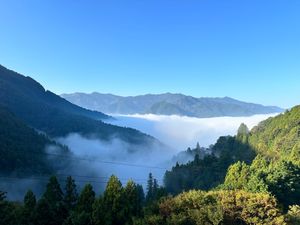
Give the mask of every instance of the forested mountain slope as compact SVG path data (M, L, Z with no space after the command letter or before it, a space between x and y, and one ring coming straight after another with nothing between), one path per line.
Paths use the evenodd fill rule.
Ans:
M120 127L107 124L100 120L110 118L106 115L99 112L87 110L71 103L49 91L47 91L37 82L31 78L21 75L2 66L0 66L0 106L5 107L30 126L46 133L52 137L57 137L64 136L70 133L78 133L84 135L92 135L98 138L107 140L112 137L116 137L131 144L148 144L153 142L157 142L155 139L134 129Z
M297 106L289 110L284 113L273 118L270 118L262 122L257 126L252 129L249 138L249 144L259 153L270 157L283 158L287 160L290 160L299 165L300 165L300 106Z
M31 175L36 174L50 173L53 172L53 168L46 154L46 149L49 145L58 149L63 153L68 151L67 148L63 147L48 139L45 135L39 134L32 128L28 127L27 125L17 118L10 112L4 108L0 107L0 174L4 175L14 173L15 175L20 174L24 175L25 174Z

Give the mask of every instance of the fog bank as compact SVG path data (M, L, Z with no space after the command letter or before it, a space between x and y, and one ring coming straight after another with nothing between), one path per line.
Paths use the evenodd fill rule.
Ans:
M166 169L172 166L169 159L173 156L173 152L166 148L159 147L155 144L146 146L139 146L138 150L134 152L131 151L132 147L131 145L119 139L115 138L109 141L102 141L98 139L88 138L75 133L76 134L71 134L64 138L59 138L56 140L60 143L68 146L72 154L70 166L61 172L85 177L84 179L91 182L95 186L103 190L105 183L112 174L117 175L123 184L124 184L130 179L145 186L149 173L151 172L161 185L162 184L162 180ZM86 178L88 176L92 178Z
M215 143L218 137L226 135L235 135L240 123L245 123L250 129L261 121L278 114L272 114L256 115L248 117L226 117L204 118L198 118L183 116L171 115L173 116L157 115L149 114L143 115L137 114L135 115L113 115L116 120L110 122L116 125L130 127L134 128L151 135L155 137L178 151L182 151L191 146L195 146L195 143L199 142L201 146L207 147L208 146Z

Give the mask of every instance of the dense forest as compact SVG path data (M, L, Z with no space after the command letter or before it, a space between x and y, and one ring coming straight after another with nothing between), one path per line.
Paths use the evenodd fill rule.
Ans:
M10 202L5 199L5 192L0 192L0 218L1 224L12 225L126 225L190 225L211 224L215 225L222 224L227 225L238 224L257 224L262 225L267 224L278 225L291 224L295 225L300 224L300 206L294 205L285 210L280 205L275 197L269 193L264 191L252 191L241 188L237 189L231 189L234 187L228 187L221 189L208 191L194 190L188 192L184 192L176 196L167 195L166 190L158 185L156 180L149 174L147 185L146 193L144 193L143 187L130 180L124 187L116 176L112 176L107 183L106 189L101 195L97 196L91 184L86 184L79 193L76 185L76 181L71 177L67 177L63 189L55 176L50 177L45 191L42 196L38 199L30 189L26 194L22 202ZM228 175L228 182L232 179L231 175ZM230 170L234 170L235 165Z
M53 163L55 159L53 156L51 161L46 154L47 147L55 148L62 154L69 154L68 148L57 143L51 140L44 134L39 133L34 129L29 127L19 119L15 117L15 115L4 108L0 106L0 175L6 175L10 174L17 175L27 175L46 174L53 173L57 169L54 165L58 166L58 163Z

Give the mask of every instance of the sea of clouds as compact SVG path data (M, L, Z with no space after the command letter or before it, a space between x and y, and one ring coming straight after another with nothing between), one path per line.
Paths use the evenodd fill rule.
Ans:
M136 115L113 115L116 120L110 122L110 123L121 126L131 127L153 136L177 151L182 151L189 147L194 147L198 141L201 146L206 147L215 143L218 137L226 135L235 135L241 123L245 123L250 129L262 121L278 114L268 114L256 115L248 117L226 117L204 118L199 118L173 115L169 116L163 115L145 114L147 115L134 114Z

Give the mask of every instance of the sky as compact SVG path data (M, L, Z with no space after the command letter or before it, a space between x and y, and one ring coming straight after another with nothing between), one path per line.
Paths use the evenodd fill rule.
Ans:
M281 106L286 108L300 103L299 93L300 75L300 1L254 0L227 0L196 0L181 1L175 0L98 1L68 0L0 0L0 64L37 80L46 88L58 94L76 92L91 92L112 93L125 96L149 93L162 93L166 92L181 93L198 97L220 97L227 96L250 102Z

